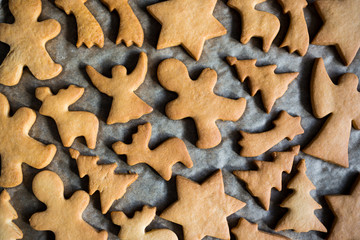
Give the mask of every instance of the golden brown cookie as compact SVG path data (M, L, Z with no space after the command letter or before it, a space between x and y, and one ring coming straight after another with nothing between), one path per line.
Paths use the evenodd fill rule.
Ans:
M19 82L23 72L23 68L26 66L35 77L40 80L45 80L53 78L60 74L62 67L54 62L49 55L45 47L46 42L54 38L60 33L61 27L57 20L51 19L39 22L37 20L40 15L42 9L41 0L9 0L9 8L15 19L15 22L11 24L0 23L0 41L10 45L10 50L0 67L0 83L9 86L14 86Z
M257 224L248 222L245 218L240 218L237 226L236 227L231 229L231 231L235 236L237 240L281 240L290 239L283 236L279 235L272 234L258 230L258 226Z
M284 14L288 13L290 18L290 23L287 34L286 34L285 38L280 47L288 47L290 53L297 51L301 57L306 54L309 44L309 36L304 14L303 9L308 5L306 0L277 0L281 5L283 9Z
M324 24L313 40L311 44L320 45L335 45L344 62L347 66L351 64L357 53L360 47L360 21L359 17L360 7L360 0L316 0L314 4L322 19Z
M329 240L348 239L359 239L360 233L360 217L359 213L360 209L360 178L359 175L352 188L350 195L329 195L325 196L326 201L335 215L335 219L331 230L327 239Z
M240 155L246 157L255 157L260 155L268 150L277 144L285 138L291 141L295 136L305 133L300 123L302 121L300 116L294 117L290 116L286 111L281 111L277 119L273 122L275 126L273 129L260 133L248 133L240 130L240 132L243 138L238 142L241 147Z
M143 206L142 211L136 211L133 218L128 218L123 212L117 211L111 212L111 216L113 223L121 227L118 237L121 239L132 240L176 240L178 239L175 233L168 229L154 229L145 233L145 229L152 221L156 215L156 207Z
M140 23L133 11L127 0L101 0L109 9L111 12L115 10L118 12L120 19L120 23L119 32L116 40L116 44L121 44L119 43L124 42L127 47L129 47L134 44L139 47L143 47L142 46L144 39L144 33Z
M84 178L87 174L89 177L89 194L92 195L97 191L100 191L100 196L102 213L106 214L115 200L122 198L126 192L127 188L138 178L138 174L115 174L114 172L117 167L117 163L109 164L104 164L98 165L99 157L97 156L88 156L80 155L79 151L73 149L69 149L71 157L75 159L77 163L80 178Z
M345 167L349 167L348 156L348 145L352 126L356 129L360 130L360 94L357 89L359 80L355 74L347 73L341 76L337 85L333 84L326 71L323 60L320 58L315 61L313 69L311 83L311 98L314 117L323 118L330 114L320 131L310 143L303 150L303 152L326 161Z
M263 51L268 52L270 48L272 43L279 31L280 27L280 22L277 17L272 14L263 11L259 11L255 9L256 5L266 1L267 0L229 0L227 5L236 10L240 13L241 17L242 32L240 42L243 44L247 44L252 37L259 37L263 39Z
M21 239L23 238L23 234L19 227L12 222L13 220L18 218L18 216L15 210L10 203L10 196L6 190L3 190L0 195L0 239L3 240L10 240Z
M270 65L259 67L255 65L257 59L245 60L238 60L234 57L227 57L227 61L231 66L235 66L239 78L241 82L244 82L248 77L249 81L249 87L251 92L251 96L254 96L259 90L261 93L262 100L266 111L268 114L271 110L276 100L283 96L287 89L289 84L298 76L299 72L275 74L276 65Z
M180 61L176 59L166 59L160 63L157 73L160 84L167 90L175 92L179 95L178 98L172 101L166 105L166 114L170 119L175 120L191 117L195 122L199 139L196 144L196 147L205 149L217 146L221 141L221 134L216 124L216 120L231 121L237 121L242 115L245 109L246 101L243 97L235 100L219 96L214 93L214 87L217 81L217 75L215 71L209 68L204 69L197 80L193 81L189 76L186 66Z
M207 236L223 239L230 239L229 229L226 217L234 213L245 206L245 203L224 193L224 184L221 170L218 170L215 174L210 177L201 184L199 184L181 176L177 176L176 181L178 196L178 201L174 203L164 210L160 217L178 224L182 225L184 234L184 240L200 240Z
M202 52L205 41L209 39L225 35L227 31L223 26L212 14L216 4L217 0L169 0L158 3L148 6L147 9L156 20L161 23L162 27L157 45L157 49L162 49L179 45L183 46L188 53L196 60L199 60Z
M121 123L125 123L133 119L138 119L143 115L152 112L153 109L138 97L134 92L144 81L147 70L147 56L143 51L139 56L138 64L131 74L127 74L127 70L123 65L118 65L112 68L112 78L105 77L99 73L91 66L87 66L86 70L93 84L102 92L113 98L111 109L107 120L107 124Z
M71 84L67 89L61 89L55 96L51 91L49 87L41 87L37 88L35 94L37 99L43 102L39 112L39 113L45 116L49 116L55 120L62 142L65 147L70 147L77 137L84 136L88 147L93 150L96 145L96 141L99 125L98 119L93 113L82 111L69 111L68 107L80 99L84 92L84 89Z
M178 162L183 163L187 168L191 168L194 165L187 150L186 146L182 140L178 138L171 138L162 143L156 148L152 150L148 146L151 137L151 133L152 127L150 123L146 123L146 124L138 126L138 132L133 135L133 140L131 144L126 144L120 141L117 142L112 145L113 150L119 155L127 155L127 163L131 166L140 163L145 163L152 167L162 177L167 181L171 179L172 175L172 166Z
M294 159L294 157L299 153L300 145L292 147L290 151L282 152L273 152L272 156L274 160L273 162L261 161L254 161L258 169L255 172L254 170L248 171L234 171L234 175L246 183L247 188L252 195L258 198L262 206L265 210L269 210L271 194L272 187L280 191L282 190L282 173L285 172L289 174L291 171Z
M84 43L90 49L94 44L101 48L104 46L104 35L101 27L94 17L85 5L86 0L55 0L56 6L65 11L67 15L73 14L75 16L77 24L78 38L76 46L78 48Z
M34 178L32 186L33 192L36 197L48 207L45 211L33 214L29 220L31 227L39 231L52 231L55 235L56 239L81 240L103 240L107 239L108 233L103 230L99 232L82 219L82 214L89 203L90 197L86 192L81 190L77 191L68 199L64 199L64 186L62 181L56 173L46 170L37 174Z
M315 187L306 175L306 167L305 160L301 159L297 166L298 173L291 179L286 188L294 190L295 191L283 201L280 206L284 208L288 208L287 213L281 218L276 227L274 231L281 231L285 230L292 229L296 232L307 232L312 230L316 231L327 232L326 228L324 226L318 219L314 213L314 209L315 210L323 208L310 196L310 191L317 189Z
M50 164L56 152L56 148L54 144L45 145L29 136L29 132L36 119L36 114L32 109L24 107L17 110L14 115L10 117L9 113L10 111L10 106L6 97L0 93L0 146L1 164L0 187L5 187L7 188L14 187L22 183L23 179L22 170L22 164L25 163L35 168L40 169L45 167Z

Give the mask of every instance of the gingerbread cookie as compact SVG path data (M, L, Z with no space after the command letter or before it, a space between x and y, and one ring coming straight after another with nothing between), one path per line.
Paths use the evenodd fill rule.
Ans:
M43 102L39 112L40 114L51 117L55 120L62 142L65 147L70 147L77 137L84 136L87 144L90 149L94 149L96 145L96 141L99 125L98 119L93 113L82 111L69 111L68 107L80 99L84 92L84 88L81 88L71 84L67 89L62 89L54 96L49 87L40 87L36 89L36 98Z
M12 240L21 239L23 238L23 234L19 227L12 222L13 220L18 218L18 216L15 210L10 203L10 196L6 190L3 190L0 195L0 239L3 240Z
M85 5L86 0L55 0L56 6L65 11L67 15L73 14L75 16L77 24L78 38L76 46L78 48L84 43L90 49L94 44L101 48L104 46L104 35L101 27L94 17Z
M359 175L351 191L351 195L330 195L324 196L327 202L334 214L335 218L332 228L327 239L329 240L348 239L358 239L360 235L360 217L359 213L360 209L360 177Z
M150 123L146 123L146 124L138 126L138 132L133 135L133 140L131 144L126 144L120 141L117 142L112 145L113 150L119 155L127 155L127 163L131 166L140 163L145 163L152 167L162 177L167 181L171 179L172 175L172 166L178 162L183 163L186 167L190 168L194 165L187 150L186 146L182 140L178 138L171 138L167 140L161 144L156 148L152 150L148 146L151 136L152 127Z
M247 188L252 195L258 198L262 206L265 210L269 210L271 193L272 187L280 191L282 190L282 173L285 172L289 174L292 168L294 157L299 153L300 145L292 147L290 151L284 152L273 152L272 156L274 160L273 162L260 161L254 161L258 169L255 171L234 171L234 175L246 183Z
M276 65L270 65L259 67L255 65L257 59L245 60L238 60L234 57L227 57L227 61L231 66L235 66L239 78L241 82L244 82L248 77L249 81L249 87L251 92L251 96L254 96L259 90L261 93L262 100L266 111L268 114L271 110L276 100L283 96L287 89L289 84L298 76L299 72L291 73L285 73L277 74L275 73Z
M309 36L304 14L303 9L308 5L306 0L277 0L281 5L283 9L284 14L288 13L290 18L290 25L287 33L284 40L280 46L281 47L288 47L290 53L297 51L301 57L306 54L309 44Z
M85 192L81 190L77 191L68 199L64 199L64 186L62 181L56 173L46 170L37 174L34 178L32 186L33 192L36 197L48 207L45 211L33 214L29 220L31 227L39 231L52 231L55 235L56 239L87 240L106 240L109 234L104 230L100 232L96 230L82 219L82 214L89 203L90 199L89 195Z
M156 207L143 206L142 211L136 211L133 218L128 218L123 212L119 212L115 211L111 213L111 217L114 224L121 226L120 232L119 232L118 236L120 239L133 240L176 240L178 239L175 233L170 230L166 229L154 229L145 233L145 229L152 221L156 215Z
M273 122L275 126L273 129L260 133L248 133L240 130L240 132L243 138L238 142L241 147L240 155L246 157L255 157L260 155L268 150L277 144L285 138L291 141L295 136L305 133L300 123L301 119L299 116L295 117L290 116L286 111L281 111L277 119Z
M266 1L267 0L229 0L227 5L233 8L239 12L241 16L241 20L242 30L240 42L243 44L247 44L252 37L259 37L263 39L263 51L268 52L270 48L272 43L279 31L280 27L280 22L277 17L272 14L263 11L259 11L255 9L256 5Z
M54 62L49 55L45 47L46 42L54 38L60 33L61 27L57 20L51 19L39 22L37 20L40 15L42 9L41 0L29 0L25 1L19 0L9 0L9 8L15 19L15 22L11 24L0 23L0 41L10 45L10 50L0 67L0 83L9 86L14 86L19 82L23 72L23 68L26 66L35 77L40 80L45 80L53 78L60 74L62 67Z
M322 58L318 58L315 62L313 69L311 83L311 95L313 114L318 118L323 118L331 113L318 134L303 151L305 153L337 165L344 167L348 167L348 145L352 126L356 129L360 130L360 94L357 89L359 80L355 74L347 73L341 76L337 85L333 84L326 71Z
M166 114L170 119L175 120L191 117L195 122L199 139L196 144L197 147L204 149L215 147L221 142L221 134L216 124L216 120L231 121L237 121L242 115L245 109L246 101L243 97L235 100L222 97L215 94L213 90L217 80L217 75L215 71L208 68L203 70L198 79L194 81L190 78L186 67L182 62L176 59L166 59L160 63L157 73L160 84L166 89L177 93L180 96L166 105Z
M326 228L324 226L318 219L314 213L314 209L315 210L323 208L310 196L310 191L316 189L315 187L306 175L306 167L305 160L301 159L297 166L298 173L291 179L287 186L288 189L294 189L293 193L284 200L280 206L284 208L288 208L287 213L281 218L276 227L274 231L280 231L285 230L292 229L296 232L307 232L312 230L316 231L327 232Z
M195 60L199 60L203 50L204 42L209 39L225 35L227 31L223 26L212 14L216 4L217 0L169 0L162 2L148 6L147 9L156 20L162 24L162 27L157 45L157 49L162 49L175 46L182 45L185 49Z
M106 214L115 200L122 198L126 191L129 186L138 178L138 174L115 174L114 172L117 167L117 163L110 164L106 164L98 165L99 157L97 156L88 156L80 155L79 151L73 149L69 149L72 158L76 160L79 172L79 176L82 178L88 175L89 177L89 194L92 195L97 191L100 191L100 196L102 213Z
M119 43L124 42L127 47L129 47L134 44L141 48L144 40L144 33L140 23L138 19L135 15L132 9L127 0L101 0L109 9L111 12L115 10L118 12L120 19L120 23L119 32L116 40L116 44L121 44Z
M14 187L22 183L23 178L22 171L22 163L25 163L35 168L40 169L46 167L52 160L56 152L56 148L54 144L45 145L29 136L29 132L36 119L36 114L32 109L24 107L18 109L12 117L9 116L10 106L6 97L0 93L0 146L1 164L0 187L5 187L7 188Z
M118 65L112 68L112 78L105 77L99 73L91 66L87 66L86 70L93 84L102 92L113 98L111 109L107 120L107 124L121 123L125 123L133 119L138 119L143 115L152 112L153 109L139 98L134 92L144 81L147 70L147 56L143 51L140 55L136 68L128 75L126 69L123 65Z
M322 19L324 24L313 40L311 44L320 45L335 45L342 59L347 66L353 61L360 47L360 21L359 17L360 7L360 0L317 0L314 4Z

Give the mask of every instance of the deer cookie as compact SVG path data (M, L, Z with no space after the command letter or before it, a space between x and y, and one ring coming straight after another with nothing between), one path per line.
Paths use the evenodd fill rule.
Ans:
M40 114L51 117L55 120L62 142L65 147L70 147L77 137L84 136L88 147L93 150L96 145L96 140L99 126L99 122L97 118L93 113L82 111L69 111L68 107L80 99L84 92L84 88L71 85L66 89L61 89L55 96L51 91L49 87L41 87L37 88L35 94L37 99L43 102L39 112Z
M9 0L9 8L15 19L15 22L11 24L4 23L0 23L0 41L10 45L10 50L0 67L0 83L9 86L14 86L19 82L23 72L23 68L26 66L35 77L40 80L45 80L53 78L60 74L62 67L54 62L49 55L45 47L46 42L54 38L60 33L61 27L59 23L54 19L50 19L39 22L37 20L40 15L42 9L41 0L29 0L25 1L21 0Z
M142 46L144 39L144 33L141 25L138 19L135 15L132 9L127 0L101 0L109 9L111 12L115 10L118 12L120 19L120 23L119 32L116 40L116 44L121 44L119 43L124 42L127 47L129 47L134 44L139 47L143 47Z
M241 17L242 30L240 42L243 44L247 44L252 37L259 37L263 39L263 51L268 52L270 48L272 43L279 31L280 27L280 22L277 17L272 14L263 11L259 11L255 9L256 5L266 1L267 0L229 0L227 5L236 10L240 13Z
M75 16L77 24L78 38L76 46L78 48L84 43L90 49L94 44L101 48L104 46L104 35L101 27L94 17L85 5L86 0L55 0L56 6L65 11L67 15L73 14Z
M154 149L152 151L148 146L150 140L152 127L150 123L146 123L146 124L138 126L138 132L133 135L133 140L131 144L126 144L120 141L117 142L112 145L113 150L119 155L127 155L127 163L131 166L140 163L145 163L152 167L156 171L158 172L161 177L168 181L172 175L172 166L178 162L183 163L187 168L191 168L194 165L187 150L186 146L182 140L178 138L171 138L167 140Z
M168 229L154 229L145 233L145 229L152 221L156 215L156 207L143 206L142 211L136 211L133 218L129 218L122 212L115 211L111 213L111 217L114 224L119 225L121 228L118 236L120 239L133 240L176 240L178 239L175 233Z
M23 238L23 234L19 227L12 222L13 220L18 218L18 216L15 210L10 203L10 196L6 190L3 190L0 195L0 239L3 240L12 240L21 239Z
M311 83L311 97L313 113L318 118L323 118L330 114L320 131L310 143L303 150L303 152L326 161L345 167L349 167L348 156L348 145L352 126L356 129L360 130L360 93L357 89L359 80L355 74L347 73L341 76L337 85L333 83L327 74L323 60L320 58L315 61L313 69Z
M106 214L115 200L122 198L126 192L127 188L138 178L138 174L115 174L114 172L117 167L117 163L109 164L104 164L98 165L99 157L97 156L88 156L80 155L79 151L74 149L70 149L70 154L72 158L76 160L79 172L79 176L82 178L88 175L89 177L89 194L92 195L97 191L100 191L100 196L102 213Z
M260 155L268 150L277 144L285 138L291 141L295 136L305 133L300 123L302 121L300 116L294 117L290 116L286 111L281 111L278 118L273 122L275 126L273 129L260 133L248 133L240 130L240 132L243 138L238 142L241 147L240 155L244 157L255 157Z
M17 110L14 115L10 117L9 113L10 111L10 106L6 97L0 93L0 147L1 163L0 186L8 188L17 186L22 183L23 179L22 170L22 163L25 163L35 168L40 169L45 167L50 164L56 152L56 148L54 144L45 145L29 136L29 132L36 119L36 114L32 109L24 107Z
M175 120L191 117L195 122L199 139L196 144L197 147L204 149L215 147L221 142L221 134L216 124L216 120L231 121L237 121L242 115L245 109L246 101L243 97L235 100L219 96L214 93L213 89L217 81L217 75L215 71L208 68L203 70L198 79L194 81L190 78L186 67L181 61L174 59L166 59L160 63L157 73L160 84L166 89L177 93L179 97L166 105L166 114L170 119Z
M123 65L118 65L112 68L112 78L105 77L99 73L91 66L87 66L86 70L93 84L102 92L113 98L111 109L107 120L107 124L121 123L125 123L133 119L138 119L143 115L152 112L153 109L138 97L134 92L144 81L147 70L147 56L143 51L140 55L136 68L128 75L126 69Z
M251 96L254 96L259 90L261 93L262 100L266 111L268 114L271 110L276 100L283 96L287 89L289 84L298 76L299 72L293 73L285 73L277 74L275 73L276 65L270 65L259 67L256 66L256 59L246 60L238 60L234 57L227 57L227 61L231 66L235 66L239 78L241 82L244 82L248 77L249 81L249 87L251 92Z
M64 186L62 181L56 173L46 170L37 174L34 178L32 186L34 195L42 202L46 205L47 209L44 211L33 214L29 220L31 227L39 231L52 231L55 235L56 239L67 240L106 240L109 234L104 230L99 232L82 219L83 212L89 203L90 199L89 195L85 192L81 190L77 191L68 199L64 199Z

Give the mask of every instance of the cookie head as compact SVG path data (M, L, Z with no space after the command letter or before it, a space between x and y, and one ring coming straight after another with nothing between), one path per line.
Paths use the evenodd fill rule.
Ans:
M31 20L36 21L40 15L41 11L41 0L10 0L9 3L9 8L11 12L14 16L16 20L21 20L23 19L27 21Z
M56 199L63 199L64 190L64 186L62 181L59 176L55 173L50 171L45 170L37 174L34 178L32 186L34 194L40 201L44 203L48 206L54 203L56 203Z
M162 86L171 91L177 92L177 91L182 89L185 84L185 80L190 78L189 77L188 72L186 66L180 61L176 59L166 59L160 63L157 72L158 78Z

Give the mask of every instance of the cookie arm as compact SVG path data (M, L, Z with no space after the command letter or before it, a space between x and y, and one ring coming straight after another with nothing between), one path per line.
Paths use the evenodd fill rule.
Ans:
M108 95L111 96L112 82L115 80L106 77L101 74L91 66L89 65L87 66L86 67L86 71L91 81L94 85L99 91Z
M70 204L74 206L75 211L79 214L80 218L84 210L85 210L89 203L90 199L89 195L84 191L83 190L79 190L74 193L68 201L70 201Z
M61 30L61 26L59 22L53 19L47 19L47 20L40 22L39 21L37 27L37 31L36 33L38 36L40 38L45 42L56 37L60 32Z
M12 38L13 35L11 34L12 32L12 24L2 23L0 23L0 41L8 44L11 42L9 38Z
M131 84L131 88L134 90L135 90L143 83L147 72L148 58L146 54L147 53L141 52L136 66L132 73L128 75L130 79L129 84Z

